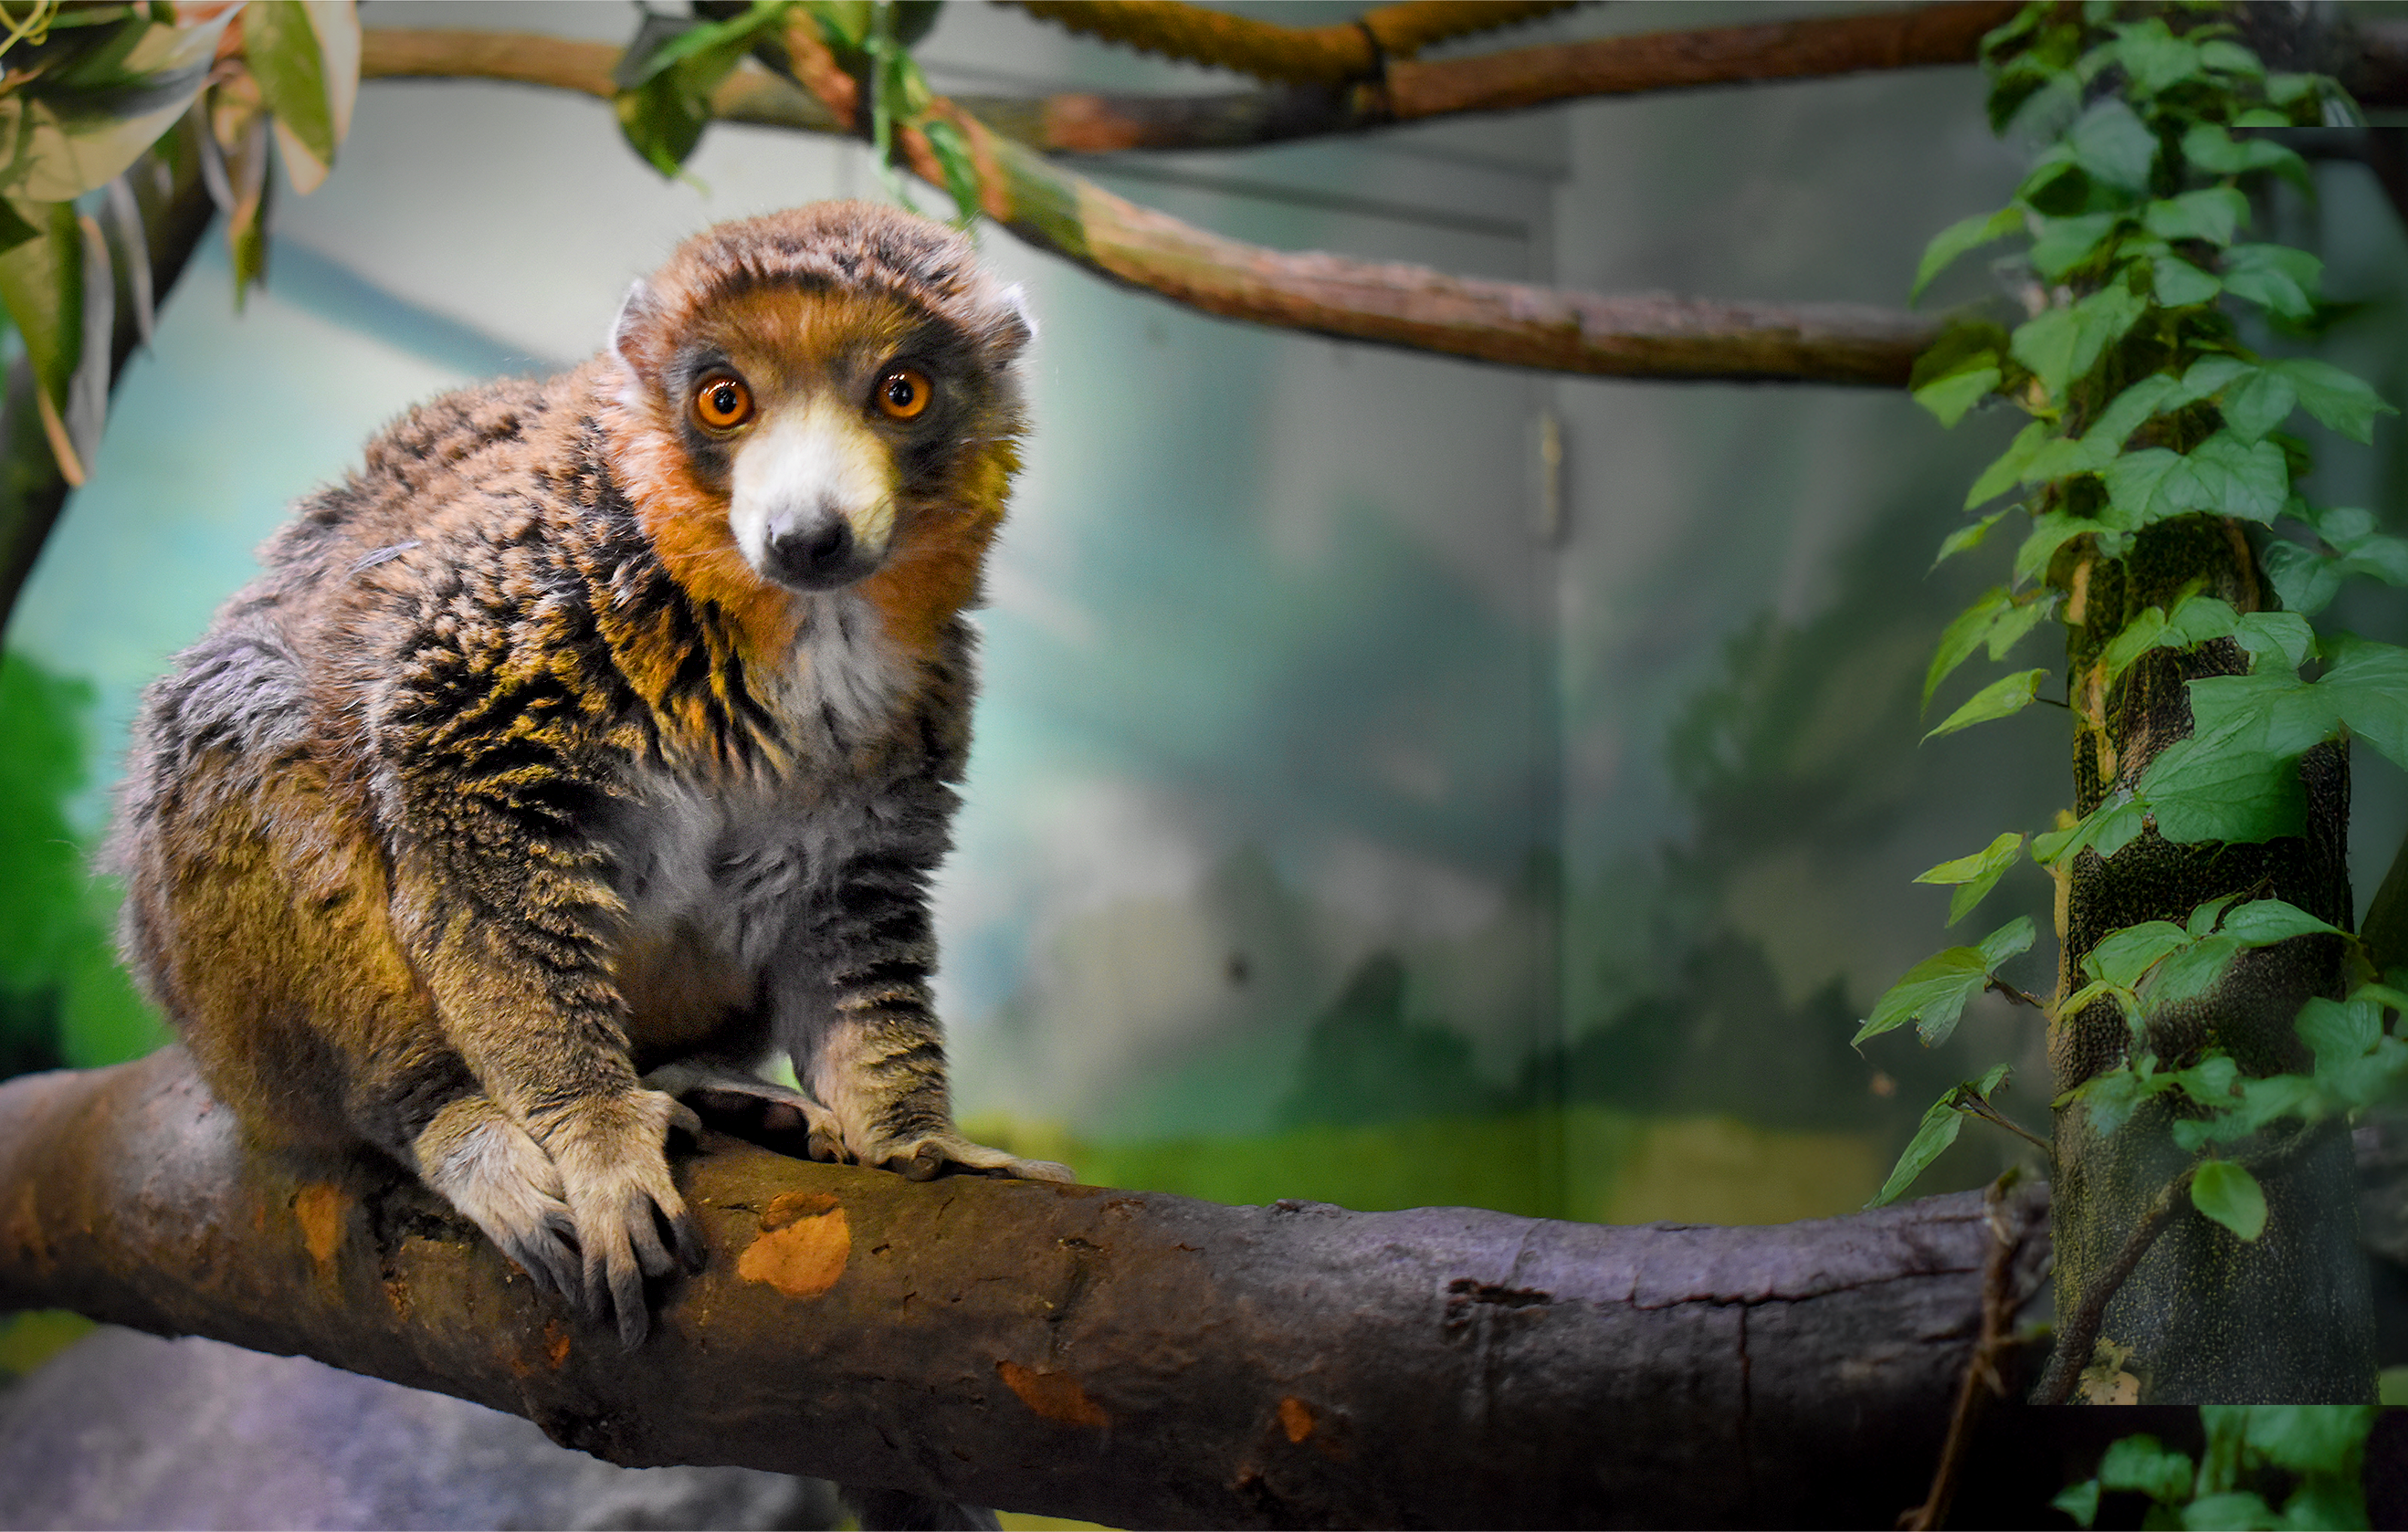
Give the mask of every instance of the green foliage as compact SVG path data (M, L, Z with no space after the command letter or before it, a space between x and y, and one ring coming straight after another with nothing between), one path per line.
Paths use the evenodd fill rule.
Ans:
M1914 1021L1927 1046L1938 1046L1953 1033L1967 1001L1989 985L1999 966L2031 947L2037 932L2029 917L2019 917L1973 946L1950 948L1914 966L1880 998L1851 1041L1856 1045Z
M2008 1065L1997 1065L1978 1081L1958 1082L1928 1109L1919 1126L1885 1184L1866 1205L1870 1208L1889 1205L1956 1140L1967 1114L1991 1110L1990 1097L2002 1087L2010 1073Z
M2248 613L2196 589L2129 616L2074 676L2089 716L2119 708L2135 667L2163 652L2245 654L2248 670L2189 680L2191 735L2158 751L2138 780L2041 835L2003 834L1984 850L1928 870L1917 881L1953 884L1952 925L2025 858L2060 872L2085 853L2110 860L2149 832L2173 842L2257 842L2300 833L2306 825L2300 757L2325 742L2352 737L2408 766L2408 651L2309 625L2353 574L2408 587L2408 540L2382 532L2365 510L2316 508L2296 490L2309 453L2285 428L2299 414L2361 444L2388 407L2360 380L2321 360L2258 355L2235 321L2255 311L2275 325L2313 325L2323 312L2320 261L2279 243L2245 241L2252 185L2270 177L2312 184L2295 150L2245 130L2346 120L2353 108L2330 79L2269 71L2210 6L2156 10L2030 6L1984 41L1993 125L2039 141L2030 168L2007 207L1962 219L1935 236L1916 271L1915 294L1968 252L2023 236L2000 266L2029 273L2033 308L2014 329L1957 322L1916 365L1914 397L1947 425L1990 397L2033 417L1967 494L1968 511L2012 494L2017 500L1949 535L1940 559L1985 547L2000 520L2026 515L2006 583L1986 591L1943 632L1924 680L1924 706L1979 651L1997 662L2045 618L2071 609L2077 564L2127 557L2143 530L2177 518L2210 517L2269 528L2265 570L2286 610ZM2174 920L2149 921L2100 937L2049 1009L2054 1019L2113 1003L2132 1031L2131 1058L2058 1098L2111 1135L2152 1098L2180 1097L2173 1136L2193 1153L2362 1107L2408 1075L2408 1045L2386 1025L2400 992L2363 982L2344 1001L2315 1001L2297 1024L2316 1060L2315 1070L2253 1080L2215 1048L2164 1061L2149 1047L2153 1017L2210 1000L2247 952L2290 940L2355 940L2292 905L2235 891ZM1969 996L1993 981L1996 959L1980 948L1953 948L1914 966L1876 1006L1856 1041L1918 1020L1926 1038L1945 1038ZM2192 1169L2192 1204L2245 1239L2263 1230L2264 1198L2245 1159L2226 1153ZM1894 1196L1950 1141L1987 1092L1968 1081L1936 1103L1884 1195ZM2027 668L1982 684L1931 732L1947 733L2024 713L2047 672Z
M2102 1492L2138 1494L2149 1501L2144 1526L2177 1528L2364 1528L2370 1525L2361 1484L2365 1444L2376 1412L2372 1406L2200 1406L2205 1448L2196 1465L2188 1454L2167 1448L2154 1436L2140 1434L2109 1444L2095 1476L2070 1488L2052 1502L2086 1529L2097 1521Z

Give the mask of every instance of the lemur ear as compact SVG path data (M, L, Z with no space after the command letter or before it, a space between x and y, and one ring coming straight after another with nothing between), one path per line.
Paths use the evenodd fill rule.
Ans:
M609 347L613 357L631 377L641 376L640 359L637 352L636 344L642 331L656 319L656 308L652 294L647 282L639 278L633 282L611 326Z
M996 326L995 338L1005 361L1014 358L1037 338L1038 327L1024 284L1013 283L996 290L995 296L1006 312L1006 318Z

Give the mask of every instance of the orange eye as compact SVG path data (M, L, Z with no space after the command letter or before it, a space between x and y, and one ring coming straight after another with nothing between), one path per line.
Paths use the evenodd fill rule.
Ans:
M881 410L891 418L907 422L924 412L931 396L931 385L926 376L914 368L896 366L890 368L879 379L874 396Z
M721 373L707 379L696 388L693 404L694 414L701 424L713 431L729 431L746 423L753 415L753 401L749 390L741 379Z

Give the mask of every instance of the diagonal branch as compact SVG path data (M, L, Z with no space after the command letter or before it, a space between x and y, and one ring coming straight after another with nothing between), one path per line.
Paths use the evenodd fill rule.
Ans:
M2045 1240L2045 1192L2020 1193L1994 1214L1975 1193L1783 1228L1603 1227L1455 1209L1361 1214L1312 1203L1237 1209L1165 1196L959 1177L930 1182L787 1158L715 1136L676 1169L712 1250L707 1271L666 1284L655 1336L636 1353L568 1319L467 1226L398 1172L360 1163L309 1170L250 1152L173 1048L115 1069L24 1077L0 1087L0 1308L63 1307L162 1334L196 1333L467 1397L535 1420L556 1439L623 1464L733 1463L1126 1525L1568 1525L1649 1519L1659 1525L1871 1525L1917 1491L1980 1324L1994 1215L2019 1239Z
M1082 35L1168 58L1251 74L1262 79L1336 85L1376 74L1385 58L1407 56L1440 42L1505 27L1570 7L1574 0L1415 0L1375 7L1354 21L1317 27L1295 27L1176 0L1015 0L1029 14Z
M1128 202L988 128L942 98L933 107L964 130L981 170L985 211L1024 240L1102 277L1222 317L1512 365L1605 376L1666 379L1780 380L1899 387L1940 327L1933 319L1864 306L1716 303L1656 294L1610 297L1441 274L1423 267L1362 262L1321 253L1288 253L1231 240ZM374 29L366 34L364 78L483 78L568 89L609 100L618 50L609 45L522 35ZM733 73L712 100L718 120L822 133L851 133L848 99L834 106L750 64ZM922 134L898 132L898 154L933 185L944 178Z
M1051 153L1229 148L1371 129L1460 113L1511 110L1588 97L1835 76L1863 71L1972 63L1984 34L2015 13L2019 0L1947 0L1935 4L1751 25L1627 35L1428 63L1402 57L1409 50L1392 47L1383 73L1367 53L1354 75L1252 92L1187 96L1132 93L1064 93L1042 97L956 96L956 103L1007 135Z

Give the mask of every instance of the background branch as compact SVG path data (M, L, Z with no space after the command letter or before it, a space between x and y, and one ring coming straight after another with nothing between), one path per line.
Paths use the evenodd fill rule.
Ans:
M1659 1525L1878 1524L1919 1491L1983 1317L1984 1269L1995 1238L1980 1193L1779 1228L1612 1228L1451 1209L1367 1215L1308 1203L1237 1209L1172 1196L958 1178L930 1183L794 1160L716 1136L677 1173L711 1244L710 1268L663 1292L655 1337L631 1354L602 1330L579 1327L416 1183L360 1163L312 1170L249 1153L175 1049L112 1069L24 1077L0 1087L0 1307L64 1307L162 1334L198 1333L460 1396L534 1419L557 1439L624 1464L734 1463L1128 1525L1595 1525L1641 1514ZM2045 1193L2006 1205L2014 1238L2045 1240Z
M1894 387L1905 384L1914 357L1938 334L1939 320L1866 306L1719 303L1657 294L1612 297L1447 275L1420 266L1369 263L1317 252L1287 253L1223 237L1121 198L987 127L942 98L934 108L964 129L981 169L985 211L1024 240L1096 275L1221 317L1519 366L1633 379L1805 381ZM609 100L615 48L534 36L375 29L366 33L363 78L484 78L569 89ZM823 133L853 132L838 107L749 64L734 72L711 102L718 120ZM942 172L921 134L898 133L900 155L930 184L943 185Z

